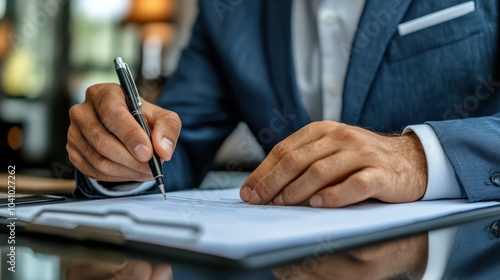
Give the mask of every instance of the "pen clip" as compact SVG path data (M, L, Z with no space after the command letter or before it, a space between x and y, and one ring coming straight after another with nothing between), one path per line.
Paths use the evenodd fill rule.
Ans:
M129 67L127 63L124 63L125 67L126 70L128 74L128 78L131 80L129 81L132 86L135 93L135 99L138 106L140 109L142 106L142 104L138 90L135 83L131 72Z

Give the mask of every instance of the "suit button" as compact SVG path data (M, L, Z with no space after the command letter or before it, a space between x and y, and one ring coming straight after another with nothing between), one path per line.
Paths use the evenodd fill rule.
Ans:
M493 223L490 227L490 231L492 235L496 238L500 238L500 221L497 221Z
M496 173L492 175L490 179L493 184L498 187L500 187L500 173Z

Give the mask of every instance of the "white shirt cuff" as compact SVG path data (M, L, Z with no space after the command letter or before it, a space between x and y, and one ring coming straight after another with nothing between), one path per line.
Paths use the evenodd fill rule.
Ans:
M117 197L133 195L140 193L149 189L155 185L155 181L142 182L138 182L126 183L113 187L113 189L109 189L104 187L97 182L97 180L87 177L88 181L95 190L99 193L106 196L113 197Z
M428 237L429 242L428 243L429 248L428 253L428 257L427 266L424 274L421 280L427 280L442 279L450 257L453 247L455 240L457 228L435 230L430 231Z
M463 196L459 185L456 179L454 169L446 155L442 146L436 134L431 126L424 124L422 125L415 125L409 126L404 129L403 134L413 131L419 139L423 147L426 156L428 173L428 179L426 192L422 199L423 200L432 200L450 198L462 198Z

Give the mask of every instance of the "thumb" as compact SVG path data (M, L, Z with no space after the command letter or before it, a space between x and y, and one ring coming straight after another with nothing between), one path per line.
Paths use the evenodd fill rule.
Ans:
M150 104L146 110L151 128L151 136L154 150L160 158L166 161L170 160L173 154L182 125L179 116L175 112L169 111L154 105Z

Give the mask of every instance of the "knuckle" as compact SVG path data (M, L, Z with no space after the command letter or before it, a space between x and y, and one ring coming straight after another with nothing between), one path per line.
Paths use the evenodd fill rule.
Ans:
M111 170L111 166L108 160L104 159L103 157L100 157L94 161L94 166L100 173L105 174L109 174L112 169Z
M96 152L93 147L89 145L86 145L80 148L82 153L81 152L82 157L83 157L88 160L90 164L93 164L92 160L96 159L95 158Z
M329 166L322 161L318 161L314 163L313 163L310 168L310 173L311 175L315 180L323 182L327 180L329 173Z
M109 106L106 102L99 104L96 109L99 117L102 123L108 128L113 126L117 121L118 117L119 109L113 106Z
M68 156L69 160L75 167L80 169L82 167L80 158L79 158L73 150L67 145Z
M298 201L301 199L299 195L296 190L290 189L285 189L282 193L282 198L285 205L294 204L301 202L302 201Z
M333 134L338 138L347 140L354 139L356 136L356 131L351 128L350 126L344 124L340 124L342 125L339 125Z
M251 188L252 188L252 189L256 187L258 183L258 180L256 174L251 174L246 181L245 184Z
M315 122L315 125L321 128L325 128L330 126L332 122L327 120L322 120Z
M266 200L271 199L276 195L278 190L275 188L276 184L275 183L277 179L274 175L265 175L259 182L256 188L254 188L262 199Z
M257 184L257 188L255 189L258 189L260 194L262 195L266 195L266 197L269 193L269 186L272 186L272 180L271 176L267 175L266 174Z
M327 120L319 120L321 121L316 121L312 123L308 126L308 131L311 133L316 133L319 131L325 131L331 128L334 122Z
M175 125L176 125L180 126L181 124L181 120L179 116L176 112L170 111L168 111L168 115L170 120L168 121L174 124Z
M86 89L85 96L86 96L86 100L90 100L94 98L98 95L99 89L98 91L99 85L92 85Z
M96 145L96 150L99 151L103 151L107 148L105 143L107 142L105 138L105 134L103 133L102 129L98 129L101 127L95 127L97 128L93 128L93 134L92 132L93 138L91 139L95 142L93 143L98 143L98 145Z
M65 147L66 150L70 161L72 162L71 159L72 155L73 151L72 153L72 147L71 149L70 145L68 141Z
M289 170L290 171L296 171L299 167L301 164L301 158L299 154L299 152L293 151L285 155L284 154L283 160L285 163L285 168Z
M71 121L77 120L80 115L80 109L81 105L79 104L75 105L73 105L69 110L69 116Z
M307 134L313 133L314 131L318 131L320 128L320 124L318 123L322 121L316 121L314 122L313 122L300 129L299 131L303 131Z
M182 125L182 123L180 118L178 114L172 111L162 110L164 111L164 115L161 116L164 116L157 121L163 126L166 127L173 133L179 133L181 129Z
M283 158L289 151L289 149L286 144L283 141L275 145L271 152L277 156L279 158Z
M325 204L330 206L332 207L336 207L340 206L340 202L338 198L333 192L332 190L328 190L324 192L323 191L322 196L325 201Z
M356 189L358 189L361 193L365 193L369 191L372 185L373 177L371 173L364 171L366 172L360 172L353 176L353 183Z
M70 124L68 130L68 132L66 134L67 143L69 144L75 142L79 138L75 136L77 132L77 128L72 124Z
M358 153L360 157L367 159L375 157L378 153L369 145L368 144L364 144L357 148L357 153Z
M102 148L103 141L103 136L102 127L100 126L94 126L87 128L90 130L88 131L89 137L89 142L92 141L97 149Z

